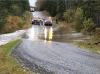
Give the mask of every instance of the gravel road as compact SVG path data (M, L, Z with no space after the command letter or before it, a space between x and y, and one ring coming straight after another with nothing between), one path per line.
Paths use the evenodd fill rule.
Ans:
M31 31L28 31L26 35L31 36L26 39L22 39L22 42L14 49L12 55L16 58L22 63L30 69L35 72L38 72L40 74L100 74L100 55L98 55L98 54L87 51L84 49L82 49L74 45L68 43L58 42L50 41L46 41L39 39L37 39L38 34L39 35L40 35L39 33L37 34L36 35L37 31L41 29L37 29L38 27L41 28L38 26L33 26L34 30L32 28ZM33 34L36 34L35 39L36 40L32 40L33 37L34 39L34 35ZM28 33L30 32L34 32L35 33ZM32 35L29 35L27 34L31 34Z

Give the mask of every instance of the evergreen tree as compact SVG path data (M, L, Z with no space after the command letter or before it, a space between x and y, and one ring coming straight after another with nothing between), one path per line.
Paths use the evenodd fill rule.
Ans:
M27 11L29 11L30 7L29 9L29 4L28 0L0 0L0 33L2 31L4 26L5 26L6 21L6 17L10 16L9 15L13 16L17 16L22 17L23 14Z

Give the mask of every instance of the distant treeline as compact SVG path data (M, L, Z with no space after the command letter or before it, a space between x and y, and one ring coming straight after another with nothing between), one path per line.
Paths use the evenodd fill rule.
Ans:
M23 28L23 25L25 27L24 23L26 22L23 22L27 20L27 18L25 18L31 14L28 12L30 9L29 5L29 1L27 0L0 0L0 33L11 32L16 30L19 29Z
M100 25L99 26L100 22L100 1L98 0L38 0L37 3L37 7L41 10L46 10L53 16L58 16L59 18L63 18L63 15L65 11L70 9L74 11L76 11L76 10L78 7L82 9L83 11L83 16L87 18L92 18L92 19L96 25L97 23L99 27Z

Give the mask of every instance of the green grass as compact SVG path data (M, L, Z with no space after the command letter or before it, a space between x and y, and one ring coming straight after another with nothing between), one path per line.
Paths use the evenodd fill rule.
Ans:
M11 41L11 42L6 44L6 45L1 46L1 47L4 51L5 54L8 55L11 53L12 49L12 47L13 47L20 41L18 40L14 40L16 41Z
M5 44L7 45L0 46L0 74L30 74L30 71L25 71L25 69L21 69L23 68L14 60L15 59L10 56L12 49L19 41L20 40L16 40L14 41L10 41L12 42Z

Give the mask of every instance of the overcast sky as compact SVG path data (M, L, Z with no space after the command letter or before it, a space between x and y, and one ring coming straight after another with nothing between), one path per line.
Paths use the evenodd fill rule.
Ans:
M30 6L35 6L35 2L38 0L29 0Z

